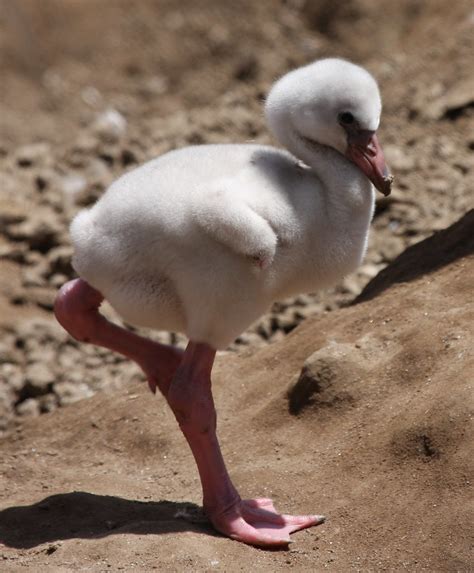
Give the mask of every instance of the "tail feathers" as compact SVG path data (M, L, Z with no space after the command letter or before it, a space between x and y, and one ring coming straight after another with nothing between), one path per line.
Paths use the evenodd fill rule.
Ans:
M74 249L74 253L72 261L73 267L80 277L87 281L92 286L100 290L101 277L107 274L107 259L104 247L104 238L101 239L95 229L93 214L90 210L83 210L73 220L70 227L70 233Z

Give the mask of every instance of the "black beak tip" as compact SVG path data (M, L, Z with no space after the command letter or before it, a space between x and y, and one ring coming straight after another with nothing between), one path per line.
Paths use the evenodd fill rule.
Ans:
M394 180L394 176L390 174L386 173L388 174L383 176L383 185L381 190L384 196L388 197L391 193L391 188Z

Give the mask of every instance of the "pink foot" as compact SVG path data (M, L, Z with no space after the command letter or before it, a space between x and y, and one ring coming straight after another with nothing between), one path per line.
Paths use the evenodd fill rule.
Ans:
M259 499L241 500L234 506L222 513L209 516L215 528L224 534L234 539L248 544L265 547L277 547L286 546L293 541L288 537L293 532L325 522L325 517L318 515L296 516L280 514L276 511L271 499L261 498Z

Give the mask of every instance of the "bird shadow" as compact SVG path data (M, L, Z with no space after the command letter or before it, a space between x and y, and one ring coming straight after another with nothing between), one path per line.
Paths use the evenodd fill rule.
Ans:
M116 534L130 533L143 535L148 534L158 535L163 534L190 531L202 533L215 537L219 536L198 506L188 502L153 501L145 502L83 492L72 492L50 496L32 505L11 507L0 511L0 543L6 546L19 549L28 549L45 543L74 538L101 538Z

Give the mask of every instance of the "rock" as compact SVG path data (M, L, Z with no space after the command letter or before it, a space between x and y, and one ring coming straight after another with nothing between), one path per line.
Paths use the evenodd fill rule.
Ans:
M383 262L390 262L396 258L403 250L405 246L402 238L396 236L392 236L384 241L381 245L379 249L380 254ZM359 291L353 294L359 294L361 289ZM381 266L377 268L380 270Z
M113 155L105 152L102 155L101 159L93 158L89 163L86 169L87 178L91 186L99 184L105 187L111 183L112 175L110 167L115 162L115 149Z
M119 112L113 108L109 108L100 114L96 119L92 126L93 131L103 139L103 140L113 142L117 141L126 133L127 127L127 122L124 116Z
M48 413L54 411L58 406L58 401L56 395L53 393L48 393L47 395L41 396L37 399L39 404L40 412L43 413Z
M8 341L8 339L4 340L0 339L0 364L11 363L19 363L19 354L18 349L15 348L12 343Z
M257 334L265 340L269 339L274 331L272 324L272 316L265 316L260 319L255 327Z
M97 108L103 101L103 97L100 91L96 87L92 86L86 86L80 91L81 98L86 104L92 107Z
M69 279L70 277L67 276L59 273L56 273L50 277L48 283L49 281L50 286L54 288L54 289L58 289L62 287Z
M84 382L74 382L64 381L54 384L54 391L61 406L68 405L78 401L92 396L94 393Z
M81 353L77 348L73 347L68 344L64 346L59 354L58 359L58 364L65 372L69 373L73 371L75 366L81 363L81 359L85 361L85 353L81 355Z
M296 327L298 323L291 308L283 313L276 315L271 318L271 328L273 333L280 330L284 332L284 333L288 333Z
M50 172L46 171L45 172L37 174L35 177L34 181L35 185L36 188L39 193L43 193L48 187L50 182Z
M76 140L72 146L70 152L74 153L78 152L83 155L95 155L98 149L99 143L96 137L88 131L81 131ZM69 154L68 157L69 160Z
M352 344L348 344L332 342L327 346L320 349L310 356L306 361L296 382L290 386L287 394L290 414L297 415L303 410L309 407L316 409L328 407L338 407L342 405L352 404L353 398L348 390L346 390L346 384L350 389L350 382L357 378L363 369L360 363L360 357L357 350ZM337 392L333 387L333 382L338 379Z
M264 344L263 340L261 336L255 332L245 332L238 337L235 342L236 345L240 345L256 347L262 346Z
M44 258L42 254L36 251L29 250L26 254L25 257L25 263L29 265L29 266L33 266L41 264L44 262Z
M141 96L147 99L156 98L154 97L160 96L167 92L169 88L169 84L168 79L164 76L153 76L146 79L139 84L138 90Z
M16 343L19 348L23 347L27 351L43 346L49 343L55 343L64 342L69 339L69 335L53 319L37 318L20 323L16 328Z
M356 295L360 293L361 289L360 281L353 275L344 278L342 285L343 291L353 295Z
M61 243L61 235L63 231L62 226L58 223L57 218L48 213L39 213L23 222L18 224L9 226L5 233L8 238L14 241L23 241L27 243L31 249L37 250L44 253Z
M449 185L447 181L443 179L435 178L437 179L431 179L427 181L426 186L429 191L436 193L446 193L446 191L449 187Z
M45 163L51 152L49 144L45 143L35 143L20 147L16 153L16 161L19 166L25 168Z
M50 288L38 286L39 287L31 287L26 290L24 294L26 300L46 310L53 310L56 292Z
M14 395L10 388L8 387L2 379L2 378L0 373L0 435L7 430L13 418L14 406Z
M25 210L21 206L12 202L2 201L0 203L0 232L3 232L3 230L6 226L23 222L26 218Z
M469 108L474 106L474 77L469 76L463 80L460 80L445 91L438 97L434 99L431 103L423 107L422 112L425 117L438 120L443 119L448 119L455 120Z
M11 389L14 393L20 393L24 385L24 374L23 367L18 364L10 363L0 364L0 385L3 383Z
M72 204L77 203L82 196L86 193L88 185L87 181L82 175L76 174L70 174L63 177L60 182L60 186L62 191L65 196L66 201Z
M456 169L461 171L462 175L467 175L465 174L474 172L474 148L467 153L457 153L456 156L455 161L453 165Z
M254 55L250 54L243 57L237 64L233 72L233 76L236 80L244 82L249 82L253 80L257 77L259 68L258 66L258 62Z
M437 144L435 148L435 152L437 156L445 160L454 157L457 153L457 147L454 142L446 137L440 137L437 142Z
M73 274L73 270L71 264L71 260L73 252L72 246L67 245L63 245L52 249L48 252L46 257L49 267L49 272L48 277L58 273L70 278Z
M29 397L34 397L48 393L56 380L56 377L45 362L35 362L28 365L25 370L25 391Z
M384 151L387 161L387 163L392 170L396 173L397 171L403 173L412 171L416 165L415 156L407 153L401 148L397 146L393 145L387 145L384 147Z
M45 89L49 94L55 98L58 98L64 95L68 87L68 84L64 77L62 76L52 68L47 68L42 75L41 81Z
M84 363L85 367L90 368L95 368L93 369L100 368L103 364L103 360L98 356L86 356L84 360Z
M39 363L43 362L48 365L52 365L53 371L57 364L57 350L56 346L52 344L48 345L41 344L25 352L26 364Z
M314 302L314 295L308 294L301 294L296 297L291 301L292 305L299 306L297 307L302 307L313 304Z
M27 267L22 270L22 285L25 287L43 287L46 285L46 281L44 277L44 266L37 266L33 267Z
M361 266L360 266L357 272L359 274L369 278L372 278L376 276L380 270L385 265L378 265L367 263Z
M16 406L16 411L17 415L22 416L33 416L35 417L40 415L40 404L36 399L32 398L28 398L20 403Z
M25 263L25 255L28 251L28 245L25 243L8 243L0 246L0 259L9 260L19 263Z
M54 187L48 190L48 192L44 193L38 198L38 202L41 206L46 207L56 213L62 213L64 210L64 195L60 192L59 183L59 179L60 178L56 177Z
M272 344L276 342L278 342L284 339L286 335L286 333L282 330L276 330L271 336L268 342Z
M292 308L292 312L293 320L298 324L303 320L310 316L324 311L324 305L319 302L315 302L313 299L313 302L303 307Z
M130 149L126 148L125 148L121 151L120 156L120 160L123 167L127 167L131 165L137 164L139 161L135 152Z

